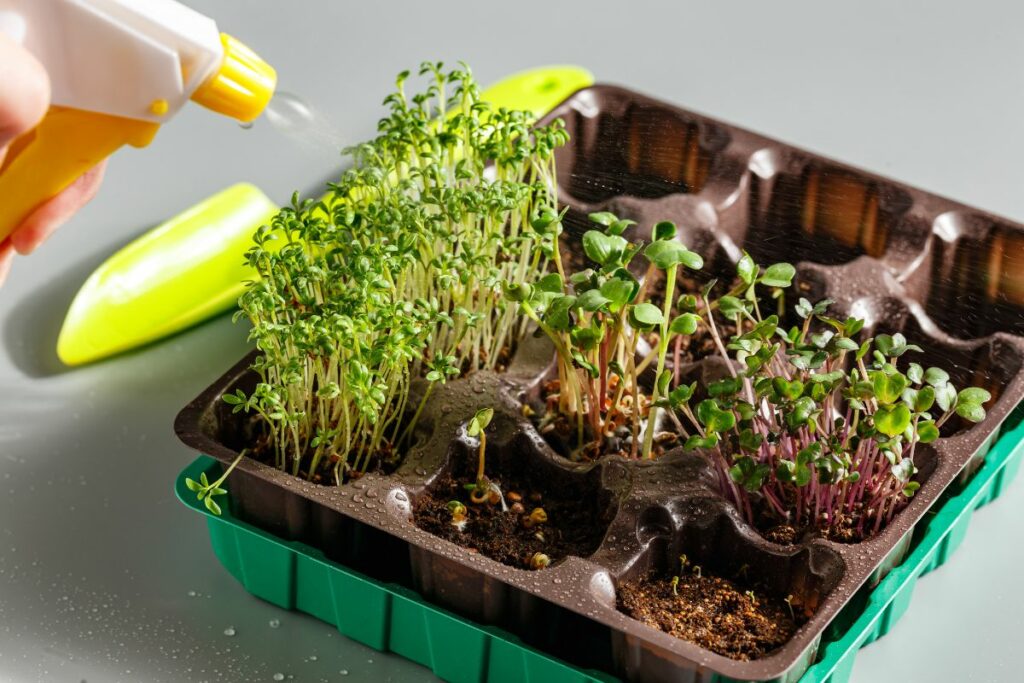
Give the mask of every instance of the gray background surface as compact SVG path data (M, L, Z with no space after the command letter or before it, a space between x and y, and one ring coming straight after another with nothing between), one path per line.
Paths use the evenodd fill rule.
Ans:
M315 620L278 610L249 596L211 556L204 523L173 500L171 482L193 455L175 440L170 426L178 409L245 352L244 331L224 317L148 349L93 367L63 372L53 351L60 322L74 292L92 269L126 241L213 192L241 179L254 182L281 202L296 188L312 190L340 164L333 152L303 147L263 123L248 131L192 106L143 150L116 154L100 196L31 259L20 259L0 297L0 681L271 681L278 671L299 681L431 680L426 669L356 645ZM595 2L274 2L270 0L193 0L188 3L218 19L221 28L242 38L278 68L281 88L307 97L352 141L370 135L394 74L425 59L467 60L483 84L531 65L564 62L586 65L603 81L619 83L1015 219L1024 221L1022 106L1022 10L1019 3L818 3L621 3L605 7ZM965 545L945 568L920 582L911 611L889 636L859 654L854 681L1012 681L1024 610L1019 521L1024 515L1024 485L1018 484L1001 501L977 514Z

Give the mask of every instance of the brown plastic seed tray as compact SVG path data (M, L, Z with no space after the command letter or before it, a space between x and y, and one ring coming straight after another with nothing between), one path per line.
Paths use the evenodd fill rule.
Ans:
M597 86L578 91L546 118L564 118L572 139L559 155L559 186L571 235L586 227L586 213L605 209L639 222L638 240L655 220L674 219L687 246L703 254L709 269L727 278L744 248L762 265L782 260L798 263L797 287L808 299L832 298L835 312L866 318L865 335L900 331L926 350L914 360L948 369L955 384L984 386L993 393L986 420L974 426L949 422L940 440L916 452L921 487L908 506L875 537L852 545L814 539L786 547L765 540L717 493L708 466L696 455L673 451L652 463L609 458L590 464L573 464L556 454L519 410L550 370L553 352L544 340L527 339L504 375L482 372L437 388L423 416L419 442L393 475L372 474L341 488L309 484L246 457L229 480L234 515L284 538L302 541L375 578L412 585L431 601L477 621L503 626L544 650L582 666L612 672L634 681L796 680L813 661L822 632L862 585L877 582L906 552L913 528L946 487L978 466L999 426L1024 394L1024 339L1009 333L1024 333L1024 227L976 210L617 87ZM459 458L473 457L474 445L464 434L466 420L485 405L496 409L488 440L488 468L519 467L543 473L554 488L563 484L584 492L597 518L609 520L603 540L589 557L568 557L539 572L512 568L426 533L412 523L412 505ZM681 552L713 574L733 576L744 566L779 596L793 594L817 610L783 647L755 661L735 661L637 622L616 609L616 585L674 567ZM228 464L246 444L252 426L219 400L223 392L254 386L247 356L180 413L175 427L185 443ZM708 371L708 361L700 361L690 372Z

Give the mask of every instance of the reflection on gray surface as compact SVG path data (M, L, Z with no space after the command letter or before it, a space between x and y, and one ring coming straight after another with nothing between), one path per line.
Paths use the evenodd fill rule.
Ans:
M245 352L245 331L224 318L124 358L71 372L60 368L53 351L60 320L78 285L103 258L132 237L204 197L240 179L254 182L281 202L296 188L312 189L338 165L334 154L304 146L260 123L249 131L192 107L160 133L150 149L117 154L100 197L30 260L19 261L0 299L0 682L22 683L38 681L273 681L276 673L301 681L431 681L425 669L357 645L315 620L282 611L249 596L217 563L209 549L204 523L173 500L173 478L193 456L174 439L170 425L178 409ZM370 134L394 74L427 58L466 59L483 83L522 68L553 62L580 62L608 81L617 82L1018 219L1024 218L1018 161L1024 152L1019 123L1024 94L1007 79L1022 62L1024 48L1009 27L1021 25L1020 11L974 4L969 17L958 5L863 3L839 11L808 2L786 4L708 3L696 8L631 2L627 13L604 14L595 3L516 2L501 11L487 3L206 2L190 2L261 52L279 70L282 86L335 118L339 134L357 139ZM994 506L979 513L966 543L949 565L920 583L911 611L893 633L860 654L854 680L1016 680L1004 663L1020 632L1024 590L1017 577L1024 549L999 539L1019 537L1024 485L1018 485ZM553 28L537 30L546 17Z

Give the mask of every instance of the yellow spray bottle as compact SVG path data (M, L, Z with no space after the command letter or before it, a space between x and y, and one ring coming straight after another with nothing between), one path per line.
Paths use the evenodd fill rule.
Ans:
M0 0L0 31L21 44L43 64L51 80L52 106L38 127L14 141L0 167L0 241L9 235L38 205L61 192L78 177L125 144L142 147L150 143L159 128L190 100L244 123L256 119L269 103L277 83L274 70L246 46L227 34L221 34L212 20L173 0Z

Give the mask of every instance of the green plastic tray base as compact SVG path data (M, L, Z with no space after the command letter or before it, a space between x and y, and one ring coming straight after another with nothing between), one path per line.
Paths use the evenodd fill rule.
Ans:
M252 594L285 609L299 610L336 626L342 634L378 650L393 652L428 667L440 678L457 683L488 683L521 682L568 683L617 680L608 674L578 669L532 648L500 629L478 625L434 606L404 587L380 583L325 558L322 553L301 543L285 541L233 518L227 508L221 517L211 516L184 484L186 476L197 480L201 472L219 476L219 462L201 456L183 471L176 482L176 494L184 504L207 517L213 550L226 569ZM848 627L823 639L817 662L806 672L800 683L846 683L860 648L885 635L908 608L918 577L942 565L962 542L974 510L998 497L1018 472L1024 452L1024 410L1020 409L1008 420L984 464L965 487L939 500L936 511L920 523L913 546L903 563L888 574L868 595L861 612L850 620Z

